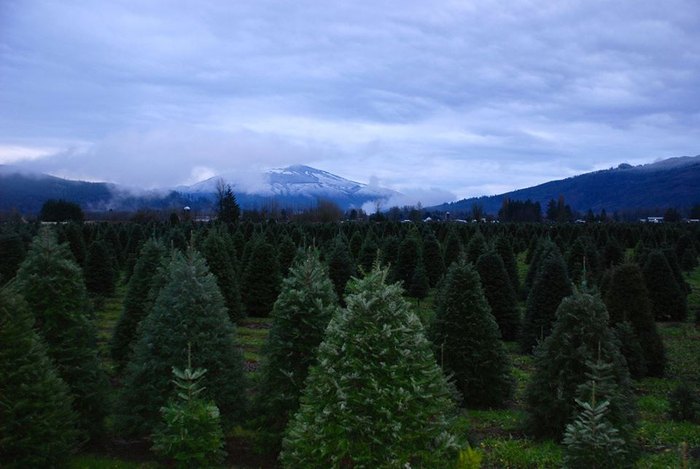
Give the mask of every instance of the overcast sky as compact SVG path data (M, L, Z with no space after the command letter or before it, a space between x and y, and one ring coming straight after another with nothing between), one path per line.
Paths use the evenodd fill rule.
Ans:
M425 205L470 196L498 193L625 162L640 164L667 157L700 154L700 4L699 0L423 1L296 1L166 0L72 1L0 0L0 163L17 164L63 176L154 187L191 183L220 172L245 172L300 162L361 182L374 182L410 194Z

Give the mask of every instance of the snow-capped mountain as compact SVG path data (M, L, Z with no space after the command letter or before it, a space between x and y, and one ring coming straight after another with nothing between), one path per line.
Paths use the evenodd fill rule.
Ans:
M316 204L319 199L333 201L344 209L361 206L366 203L378 200L387 200L398 193L392 190L352 181L322 170L302 165L295 165L284 168L272 169L261 174L226 173L213 177L190 186L177 188L178 192L189 194L215 194L218 181L222 180L230 185L242 206L263 203L264 199L273 198L279 205L294 206L307 206Z

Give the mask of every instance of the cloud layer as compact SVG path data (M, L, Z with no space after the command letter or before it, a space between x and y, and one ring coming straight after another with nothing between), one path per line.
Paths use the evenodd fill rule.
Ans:
M643 163L662 157L700 154L700 3L694 0L616 2L599 0L432 2L380 1L347 3L311 1L202 2L33 0L0 3L0 163L14 163L62 175L152 187L189 183L212 174L305 163L365 183L374 175L385 186L423 198L442 193L459 197L497 193L624 162Z

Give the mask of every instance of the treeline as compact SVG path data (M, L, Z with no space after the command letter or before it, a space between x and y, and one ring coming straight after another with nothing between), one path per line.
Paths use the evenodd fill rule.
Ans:
M535 355L535 371L525 393L528 434L566 442L569 465L585 468L591 457L607 458L620 468L634 459L635 410L631 404L632 379L665 374L665 352L654 321L687 321L691 315L687 305L688 286L681 274L698 266L700 231L696 225L573 224L331 223L197 223L176 218L167 222L64 224L41 228L38 224L3 224L0 236L0 338L1 350L0 462L3 467L41 466L61 460L82 443L104 439L107 415L113 423L109 430L124 438L150 438L156 453L190 467L221 462L225 449L223 435L238 425L256 430L269 448L279 450L283 467L453 467L468 441L454 423L459 407L488 408L508 405L514 393L514 378L503 340L517 342L522 353ZM119 280L127 286L123 308L108 349L115 369L105 371L97 352L91 305L112 293ZM235 323L248 316L272 318L262 366L251 381L236 336ZM417 317L408 300L425 298L432 292L436 303L431 315ZM516 256L524 256L529 269L522 283L517 268ZM601 427L606 444L590 438Z

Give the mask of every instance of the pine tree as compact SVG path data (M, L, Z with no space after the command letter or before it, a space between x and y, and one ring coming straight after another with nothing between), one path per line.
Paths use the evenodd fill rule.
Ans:
M535 351L535 369L525 394L527 416L525 426L534 436L560 439L567 423L573 419L576 412L575 398L580 397L579 386L587 381L586 364L597 359L612 364L612 380L617 387L617 393L610 397L610 422L621 431L633 425L635 418L629 375L625 360L619 350L617 341L608 325L608 314L602 301L596 297L586 294L577 293L563 300L556 313L557 319L551 333Z
M454 383L463 396L465 405L469 407L502 407L511 396L513 391L513 384L508 357L500 337L500 332L482 290L478 273L470 264L461 262L450 265L436 310L436 315L430 332L438 362L445 372L453 376Z
M467 262L475 264L480 256L486 252L487 248L485 239L481 231L476 231L469 241L466 248L465 253Z
M422 249L423 253L423 262L429 281L430 286L433 287L437 285L445 272L445 266L439 242L431 230L423 237L423 245Z
M239 319L244 317L241 300L241 296L236 269L225 239L228 235L216 230L211 230L201 246L201 253L204 257L211 272L216 278L218 287L224 298L225 305L228 311L229 318L235 323Z
M334 287L328 276L327 270L320 260L317 252L309 251L301 256L290 270L289 275L283 282L282 290L273 308L272 315L272 326L264 350L264 357L260 385L260 401L259 406L266 422L266 428L281 436L290 416L298 409L298 402L308 371L309 366L315 363L315 353L328 323L338 307L338 301Z
M629 467L630 463L625 441L621 436L619 430L610 423L607 417L610 411L610 398L616 395L617 391L612 374L612 365L598 361L594 364L589 362L588 366L592 370L588 375L589 380L586 384L579 387L579 393L584 395L575 401L581 409L573 423L566 426L563 442L565 446L563 466L568 469L595 469Z
M72 403L68 388L58 374L48 355L44 343L32 328L33 320L25 304L15 292L5 288L0 290L0 466L6 468L50 467L64 463L77 441L76 416L71 407Z
M492 313L497 322L502 336L504 340L512 341L518 337L520 326L520 315L518 308L516 295L511 286L503 261L496 252L491 251L480 256L476 265L481 281L482 287Z
M226 224L236 223L240 215L240 209L230 185L223 182L223 180L218 180L216 188L217 192L216 197L216 205L217 219Z
M649 296L641 271L636 264L626 263L614 269L604 298L610 317L610 324L614 325L623 322L629 322L641 346L644 359L645 375L659 377L663 376L665 365L665 353L664 346L652 314ZM639 377L633 371L632 376Z
M272 245L263 238L257 237L249 242L250 246L249 257L242 278L242 296L246 311L250 316L259 317L264 317L268 316L279 293L281 281L279 264Z
M454 410L449 387L432 354L429 342L425 339L422 324L404 299L399 284L385 285L387 271L375 269L361 280L353 279L348 287L347 308L337 312L331 320L317 355L318 365L311 368L301 400L301 406L287 428L281 459L283 467L350 467L363 468L416 467L449 467L457 457L457 444L449 429Z
M99 295L111 295L114 291L116 278L113 260L108 247L104 241L99 240L92 243L89 248L85 268L85 282L88 292Z
M242 356L236 344L235 328L228 317L215 277L208 270L204 260L199 253L191 249L185 254L175 252L170 262L167 279L152 310L141 324L139 337L127 368L116 422L119 430L126 435L144 435L150 433L159 420L159 408L164 405L169 394L171 368L187 361L188 346L192 346L193 368L203 368L210 370L203 382L205 398L214 401L219 408L226 424L239 423L245 409L245 387Z
M547 258L543 259L541 267L528 296L520 341L523 353L530 353L538 341L548 336L556 317L556 312L563 298L569 296L572 292L571 284L569 280L565 264L557 249L553 249Z
M681 289L675 279L671 268L668 263L667 259L662 252L658 250L653 250L647 257L643 272L644 278L651 302L652 314L656 321L684 321L687 317L687 305L685 293Z
M516 300L520 290L520 282L518 274L516 259L511 244L505 236L501 236L496 239L495 246L496 252L500 255L507 273L513 290L516 295Z
M165 247L159 242L155 240L149 240L143 246L140 252L132 275L129 281L120 317L115 327L111 343L111 355L120 370L126 365L133 345L136 339L136 334L140 323L147 315L153 305L154 298L149 295L155 277L165 255Z
M354 262L346 242L342 236L337 236L334 241L327 257L329 276L334 285L337 296L342 300L347 282L355 272Z
M81 270L74 261L66 245L57 243L54 233L47 229L42 229L34 239L28 254L17 274L17 288L26 300L35 320L35 328L46 343L49 357L56 366L60 376L70 388L74 410L78 413L80 429L90 437L99 436L103 429L103 419L107 412L105 397L107 385L106 376L100 367L97 352L95 329L88 317L87 296Z

